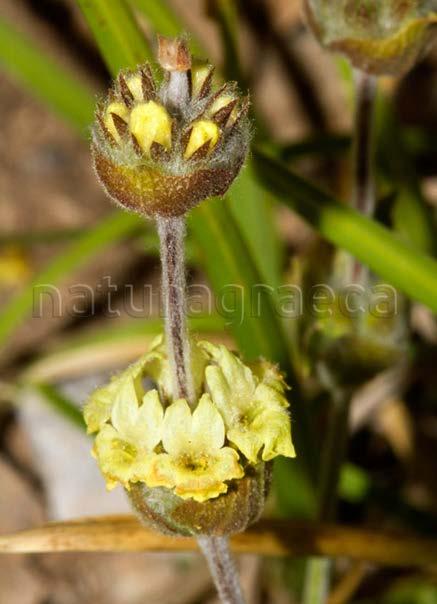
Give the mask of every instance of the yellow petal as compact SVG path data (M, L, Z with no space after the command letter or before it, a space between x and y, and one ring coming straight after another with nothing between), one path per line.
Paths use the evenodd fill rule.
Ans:
M260 434L245 427L242 427L238 424L234 424L236 427L230 427L227 433L227 437L230 442L236 446L251 463L255 464L259 462L259 453L263 445L263 442Z
M292 442L291 431L291 422L289 413L286 408L287 405L282 402L281 397L278 398L277 391L265 385L260 385L257 389L256 396L258 412L251 425L251 432L258 435L264 446L262 454L262 459L266 461L270 460L279 455L290 457L295 457L295 450Z
M275 389L280 393L284 393L289 388L285 381L284 376L277 365L271 363L263 359L259 361L250 364L250 367L253 373L259 381L259 382L267 385ZM288 407L287 400L286 403Z
M106 109L104 122L107 129L116 141L120 143L120 136L116 128L111 114L115 114L127 122L129 115L129 110L123 103L119 102L111 102Z
M253 394L257 381L250 368L245 365L236 355L231 352L223 345L216 346L208 342L199 343L220 368L224 378L232 390L233 397L244 399L248 398Z
M217 366L211 365L206 368L205 372L206 382L212 398L214 402L222 414L227 426L234 421L234 417L241 411L245 411L251 405L257 382L255 377L249 367L245 366L241 361L224 346L214 346L208 343L201 343L217 364Z
M126 83L135 100L138 102L144 101L142 86L142 80L140 75L134 75L127 78Z
M132 365L120 375L113 380L116 387L113 398L113 406L111 414L111 421L113 425L123 437L137 421L138 410L139 404L144 394L144 389L142 383L142 377L144 369L144 356L141 359Z
M114 399L114 395L118 385L113 381L106 386L99 388L92 393L89 398L83 409L83 413L88 433L96 432L109 420L111 413Z
M274 389L265 385L258 385L251 408L247 411L246 416L242 416L234 421L227 432L228 439L253 463L257 463L260 450L262 449L262 460L267 461L279 455L290 457L295 457L295 451L292 443L290 419L285 399Z
M172 121L170 116L164 107L154 101L147 101L149 102L139 104L132 110L129 123L129 129L135 137L140 147L146 154L149 153L153 142L157 142L169 150L171 149L172 139Z
M138 449L120 438L116 430L111 426L105 425L96 437L94 449L100 468L108 483L108 488L114 488L114 483L118 482L129 489L129 483L144 480L148 475L150 463L154 456L138 450Z
M177 456L185 453L190 448L191 428L192 420L190 407L184 399L180 399L173 403L166 409L163 424L163 433L162 440L165 450L171 455Z
M225 439L225 428L223 420L215 405L208 394L204 394L199 402L197 407L193 413L192 419L191 446L194 450L198 450L204 453L211 452L222 447Z
M199 149L206 143L209 142L209 152L213 149L217 143L220 135L219 127L213 122L209 120L200 120L194 123L188 144L185 151L184 158L188 159Z
M207 64L199 64L192 67L191 74L192 81L193 97L197 97L199 94L203 85L211 70L211 66Z
M139 443L143 448L151 451L161 442L164 412L157 390L153 390L146 393L143 398L142 404L139 410L138 415L137 423L135 427L135 442Z
M235 97L228 95L225 94L220 96L215 100L210 109L211 114L214 114L221 109L226 106L230 103L235 100Z
M235 450L228 448L222 448L213 455L202 456L190 458L183 457L179 458L164 454L156 456L151 463L147 483L149 487L162 486L173 489L177 495L184 499L192 498L197 501L202 502L215 497L227 491L226 481L242 477L244 473L238 462L238 455Z

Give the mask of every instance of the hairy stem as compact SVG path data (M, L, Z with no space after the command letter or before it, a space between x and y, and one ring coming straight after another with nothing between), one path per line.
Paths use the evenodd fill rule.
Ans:
M244 599L241 588L238 572L231 554L228 539L224 537L205 537L198 537L199 546L202 550L207 561L222 604L244 604Z
M375 208L375 190L373 174L373 125L376 101L377 81L375 77L360 71L356 71L356 101L354 135L353 180L354 184L353 205L359 212L369 217L373 215ZM352 277L354 282L365 284L367 280L367 269L359 262L355 260L353 264Z
M160 251L162 266L162 290L164 305L166 340L168 356L172 373L173 395L175 399L184 398L193 406L195 402L195 395L191 367L190 345L186 317L186 289L184 243L185 233L185 217L179 217L163 218L157 218L157 224L160 241Z
M156 219L160 241L160 250L162 266L162 288L164 304L167 352L172 372L173 392L174 398L185 398L193 407L196 403L191 364L191 356L186 317L186 288L184 251L185 221L184 217L170 218L160 218ZM203 536L198 538L199 544L206 558L221 600L223 604L244 604L239 577L230 553L228 540L224 538Z

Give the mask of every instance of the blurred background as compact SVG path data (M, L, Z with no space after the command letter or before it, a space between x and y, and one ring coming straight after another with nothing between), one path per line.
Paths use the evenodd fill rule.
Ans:
M48 68L46 89L62 96L62 109L39 93L40 64L46 57L98 98L112 80L79 8L73 0L0 0L0 302L4 311L0 320L0 533L8 533L49 521L130 511L120 488L109 494L90 454L91 442L85 434L79 408L91 390L140 354L160 329L158 244L152 227L129 217L111 219L113 210L96 180L91 166L84 106L76 100L68 118L69 94L57 72ZM230 39L226 12L219 2L200 0L137 1L138 22L150 41L156 28L147 11L166 19L173 18L229 77L240 80L241 89L250 89L257 120L256 130L295 171L344 199L350 192L350 139L353 116L351 83L346 66L320 48L304 24L299 0L243 0L231 4L234 40ZM437 324L425 307L405 300L401 318L405 354L385 370L361 374L352 387L351 439L340 483L339 521L357 524L400 528L429 536L437 534L436 450L437 444ZM193 555L48 554L0 557L0 604L112 604L214 602L216 597L203 561ZM386 103L378 116L378 219L406 238L416 235L410 201L415 199L434 225L437 205L437 47L401 82L381 80L381 89ZM437 568L395 570L338 561L334 586L353 585L347 592L334 593L330 601L437 604ZM302 219L261 190L266 215L251 217L256 221L271 220L270 261L277 265L277 284L300 282L311 262L313 275L320 271L329 248ZM242 577L251 604L298 602L303 573L303 560L263 560L253 555L241 558ZM190 282L197 285L191 309L193 327L209 337L233 344L233 324L239 321L232 308L223 313L210 300L211 268L205 272L198 239L188 237ZM305 315L299 322L299 334L289 334L299 348L297 374L322 435L325 425L324 402L329 393L306 346L311 328ZM314 503L285 461L276 471L276 485L266 514L302 518L312 517ZM250 195L261 193L236 186L234 197L250 209Z

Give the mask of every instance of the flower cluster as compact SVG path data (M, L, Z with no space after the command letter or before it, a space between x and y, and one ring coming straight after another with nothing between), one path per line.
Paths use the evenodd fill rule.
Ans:
M119 204L131 210L151 216L174 216L181 215L204 199L225 193L241 168L248 151L250 132L248 116L249 101L240 97L235 83L226 83L219 87L214 84L214 68L204 63L194 64L183 40L168 40L161 37L159 59L165 75L162 83L158 84L148 63L133 71L121 72L106 100L98 106L93 134L93 152L96 171L108 194Z
M305 0L309 23L322 44L334 51L338 51L346 55L356 67L364 71L378 75L387 74L400 75L411 69L425 51L435 35L435 29L437 22L437 0Z
M113 378L110 384L94 392L85 407L84 414L89 432L97 432L94 448L94 453L110 489L120 482L128 491L136 483L143 483L149 488L164 487L180 498L203 502L226 493L234 481L241 479L254 467L279 455L295 456L291 438L288 404L284 395L286 387L281 374L273 365L264 361L248 366L222 345L216 346L208 342L192 343L193 357L193 368L198 396L197 406L192 410L185 399L173 401L169 395L169 368L162 337L159 338L150 351L123 373ZM143 383L148 378L157 385L155 389L146 390Z

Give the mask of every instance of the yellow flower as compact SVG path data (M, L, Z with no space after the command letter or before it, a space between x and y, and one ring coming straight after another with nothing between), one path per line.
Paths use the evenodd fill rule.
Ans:
M106 478L108 488L114 488L119 481L128 490L131 482L146 481L151 461L156 457L154 450L161 440L163 416L163 410L156 390L149 391L143 396L142 404L138 404L135 394L132 390L132 380L120 391L111 413L111 424L105 424L98 433L95 441L94 452L102 472Z
M122 399L129 398L133 398L133 400L140 401L144 393L142 386L142 378L144 370L149 361L153 360L148 353L141 358L122 373L113 377L108 385L101 387L94 391L85 405L83 411L85 422L87 426L87 430L89 434L99 431L110 418L113 407L116 402Z
M295 453L291 437L290 418L287 409L288 403L284 395L284 385L281 374L271 365L268 369L265 360L258 372L259 377L224 346L216 346L204 341L202 345L216 365L208 365L205 372L207 386L214 402L224 419L227 437L246 457L252 463L258 463L260 450L262 461L268 461L279 455L294 457Z
M192 498L200 503L226 492L228 488L226 481L243 477L244 473L238 462L238 455L235 450L224 446L225 438L225 429L223 420L208 395L204 394L192 414L186 401L182 399L175 402L166 410L163 425L163 445L166 453L155 456L151 463L151 467L147 482L149 487L163 486L174 490L175 494L184 499Z

